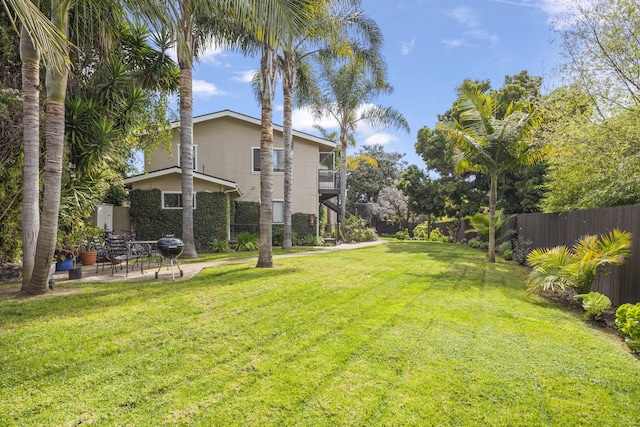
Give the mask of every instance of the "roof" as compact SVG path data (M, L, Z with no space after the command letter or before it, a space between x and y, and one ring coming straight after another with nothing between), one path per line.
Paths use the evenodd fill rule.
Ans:
M194 117L193 122L194 124L207 121L225 117L230 117L253 124L257 126L261 126L261 120L253 117L242 114L229 110L220 111L204 115ZM308 140L327 147L333 150L337 145L337 143L323 138L306 133L294 130L292 130L292 134L297 137ZM283 127L280 125L273 124L273 129L283 133ZM171 123L171 128L180 128L180 121Z
M176 174L181 175L182 173L181 168L177 166L173 166L168 168L158 170L151 172L130 177L124 180L125 185L160 177L172 174ZM231 192L235 191L239 195L243 195L238 185L234 182L198 172L194 170L193 175L194 179L198 179L223 186L230 189L225 192Z

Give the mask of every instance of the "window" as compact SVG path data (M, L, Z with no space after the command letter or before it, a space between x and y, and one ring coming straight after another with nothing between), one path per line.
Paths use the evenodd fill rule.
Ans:
M275 201L274 199L273 204L273 223L279 224L284 223L284 218L283 214L284 202L282 201Z
M194 144L192 147L193 167L194 170L198 169L197 168L197 145ZM178 150L178 166L180 166L181 156L181 144L177 144Z
M284 172L284 157L285 159L284 149L280 148L273 148L273 172ZM253 172L260 172L260 148L252 148L253 160Z
M182 198L182 193L179 191L162 191L162 209L182 209L183 205ZM195 208L196 193L194 191L194 210Z

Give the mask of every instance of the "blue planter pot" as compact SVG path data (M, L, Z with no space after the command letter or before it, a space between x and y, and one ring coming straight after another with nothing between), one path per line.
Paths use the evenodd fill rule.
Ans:
M67 271L73 267L73 259L67 259L63 261L56 262L56 271Z

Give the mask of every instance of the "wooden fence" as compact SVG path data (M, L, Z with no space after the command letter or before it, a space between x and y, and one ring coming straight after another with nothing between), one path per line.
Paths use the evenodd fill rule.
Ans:
M599 275L594 284L593 290L607 295L615 306L628 302L633 303L640 301L640 205L609 208L582 210L569 212L548 214L537 213L517 215L516 224L518 235L532 241L533 248L550 247L561 245L571 246L581 237L588 234L599 234L608 233L615 228L632 233L632 244L631 253L626 262L623 266L610 268L605 275Z

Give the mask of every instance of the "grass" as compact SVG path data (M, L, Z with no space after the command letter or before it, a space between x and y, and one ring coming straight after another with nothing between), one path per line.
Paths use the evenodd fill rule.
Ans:
M209 268L190 281L83 285L83 290L66 296L0 302L0 425L104 425L373 426L377 425L456 426L566 426L638 425L640 421L640 364L617 339L591 327L580 319L541 300L524 298L523 268L509 264L487 264L482 253L457 245L426 242L391 242L369 248L277 260L275 269L255 269L251 263Z
M257 258L260 252L256 251L237 251L239 252L231 251L233 252L215 253L198 253L198 257L188 259L184 258L180 258L181 263L212 262L226 260L252 258ZM272 252L274 256L292 254L303 252L318 251L322 249L321 247L307 247L301 246L286 250L276 247L273 248Z

